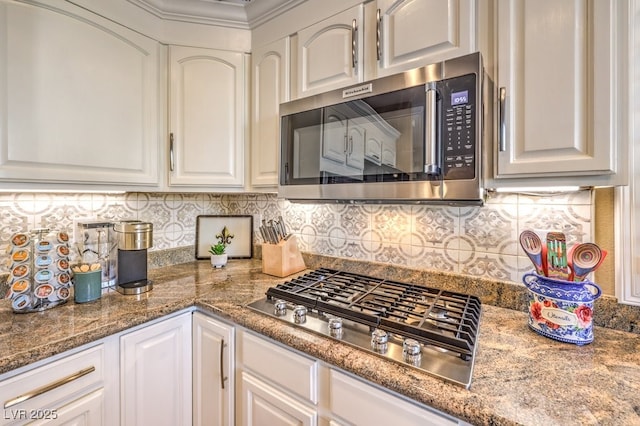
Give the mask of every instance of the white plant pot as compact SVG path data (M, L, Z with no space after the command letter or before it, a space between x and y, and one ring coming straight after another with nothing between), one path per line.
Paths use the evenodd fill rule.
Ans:
M223 254L219 255L211 255L211 263L212 267L216 268L220 268L226 265L228 260L228 255L226 254Z

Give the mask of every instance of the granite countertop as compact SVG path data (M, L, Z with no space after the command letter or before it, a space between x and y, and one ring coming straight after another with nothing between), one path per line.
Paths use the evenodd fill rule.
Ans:
M15 369L194 305L199 309L258 332L333 365L471 423L499 425L640 424L640 335L596 326L594 343L580 347L547 339L528 329L526 313L484 304L472 383L469 390L444 382L413 369L302 330L250 310L244 305L264 296L266 289L284 279L261 274L258 260L231 260L225 268L214 271L207 260L151 270L149 274L155 288L149 293L139 296L124 296L112 291L95 302L83 304L69 303L41 313L13 314L8 300L0 300L0 316L3 326L0 336L0 374L6 374Z

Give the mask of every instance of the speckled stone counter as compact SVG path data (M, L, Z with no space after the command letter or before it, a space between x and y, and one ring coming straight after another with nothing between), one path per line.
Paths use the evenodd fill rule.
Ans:
M0 336L0 373L8 374L17 368L186 308L196 307L276 340L324 361L473 424L509 425L513 424L536 425L606 424L625 425L640 424L640 335L596 326L594 343L582 347L556 342L538 335L527 328L525 312L484 304L471 390L444 382L413 369L304 331L247 309L246 304L263 296L266 289L283 279L261 274L259 260L233 260L222 270L212 270L208 261L193 262L149 271L155 283L153 291L141 296L124 296L111 291L97 301L85 304L69 303L45 312L32 314L13 314L7 300L0 301L0 316L3 326ZM391 270L369 271L370 275L391 274Z

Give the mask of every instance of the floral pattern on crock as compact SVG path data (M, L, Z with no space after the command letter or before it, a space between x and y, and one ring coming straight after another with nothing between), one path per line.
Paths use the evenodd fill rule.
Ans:
M583 342L587 343L593 340L593 309L586 304L547 299L537 294L532 296L529 308L530 317L529 321L531 326L549 337L578 343ZM575 324L571 324L563 325L546 318L544 314L544 309L555 309L566 312L577 321Z

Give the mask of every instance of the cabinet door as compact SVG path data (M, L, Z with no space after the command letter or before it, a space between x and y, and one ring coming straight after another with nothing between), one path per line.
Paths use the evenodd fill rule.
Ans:
M476 50L475 30L476 26L476 2L472 0L377 0L376 16L371 24L375 26L375 31L367 31L374 39L366 38L367 57L378 62L374 72L367 74L366 80L396 73L421 66L470 53Z
M105 390L101 388L49 413L47 410L42 410L44 419L38 420L29 424L33 426L38 425L48 425L77 426L90 426L109 425L103 420L105 408L104 406L105 394Z
M192 417L191 364L191 313L168 319L122 336L120 341L121 347L121 411L123 425L184 425L191 424Z
M279 141L279 104L289 99L289 42L288 37L257 49L252 52L252 90L253 94L252 100L251 159L251 186L276 186L278 182Z
M504 97L498 118L505 125L499 135L496 177L510 177L606 174L616 170L615 160L617 154L614 119L616 112L614 92L615 80L615 62L612 51L615 27L614 11L618 10L615 0L558 2L551 0L506 0L498 2L498 67L497 86Z
M363 17L363 6L360 5L299 31L297 37L297 64L296 68L297 90L296 97L302 97L321 92L346 86L363 81L363 29L362 25Z
M264 425L275 426L312 426L317 424L317 415L315 410L297 401L248 373L243 371L241 375L241 426L260 426Z
M193 425L225 425L234 426L233 400L234 390L234 352L234 338L233 327L196 312L193 317Z
M29 3L0 1L0 135L0 181L23 182L115 184L158 186L159 182L158 168L159 90L159 43L67 2L43 0L36 3Z
M241 187L244 182L244 120L245 98L244 53L206 49L170 46L169 51L170 70L169 127L169 183L171 187L197 186Z

